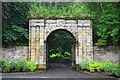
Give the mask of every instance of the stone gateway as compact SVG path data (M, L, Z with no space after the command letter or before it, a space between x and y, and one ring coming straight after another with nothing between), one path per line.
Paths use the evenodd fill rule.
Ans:
M63 29L69 31L74 36L76 40L76 44L71 48L73 53L72 54L72 64L73 66L79 64L80 61L83 60L87 61L89 60L93 60L93 48L92 33L92 29L90 20L71 20L59 19L51 20L53 19L48 20L42 19L30 19L29 22L29 60L34 61L35 61L38 66L42 69L46 69L47 65L47 53L46 40L47 38L50 34L52 32L59 29Z

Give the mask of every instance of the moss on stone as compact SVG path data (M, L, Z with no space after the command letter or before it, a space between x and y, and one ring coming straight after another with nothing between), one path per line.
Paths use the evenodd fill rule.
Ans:
M30 19L35 19L33 18L37 19L35 18L40 19L64 19L69 20L74 19L75 20L79 19L82 20L86 20L91 19L90 15L88 14L81 14L79 15L64 16L62 15L50 16L42 16L36 15L27 17Z
M46 70L46 65L37 65L37 69Z

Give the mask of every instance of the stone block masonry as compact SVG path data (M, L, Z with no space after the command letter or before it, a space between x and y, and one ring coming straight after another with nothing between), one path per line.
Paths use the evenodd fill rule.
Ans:
M118 47L113 46L109 46L105 48L101 48L97 46L92 47L94 48L93 51L94 49L93 54L94 52L93 57L93 59L98 61L101 62L108 60L114 63L119 63L120 61L120 47L116 46ZM30 60L28 59L29 51L29 47L27 46L13 46L15 47L2 48L1 54L2 54L0 57L4 58L10 61L23 60ZM43 61L39 62L40 63Z
M47 67L48 56L47 51L46 41L48 37L53 31L60 30L65 30L72 34L76 40L76 42L73 46L71 50L72 50L72 65L78 65L80 61L84 60L86 61L95 60L103 62L101 61L109 60L115 63L118 62L119 62L119 58L120 52L116 52L112 51L111 52L112 48L108 49L111 51L106 51L107 47L106 49L98 48L100 47L95 47L93 48L92 32L92 28L91 21L89 20L72 20L58 19L54 20L34 19L30 19L29 22L29 47L25 46L17 46L9 48L3 48L2 50L2 54L3 58L5 58L9 60L14 61L21 59L23 60L24 59L31 61L35 61L39 68L43 68L42 69ZM119 48L118 50L120 50Z
M114 63L120 63L120 47L118 46L108 46L105 48L101 48L97 46L94 46L94 60L101 62L103 62L107 60L108 60Z
M61 29L61 30L65 30L69 32L73 35L76 40L76 45L75 43L73 49L74 49L72 54L75 54L71 56L73 57L72 62L74 62L74 65L79 64L80 61L83 60L90 61L88 60L93 60L93 52L92 35L92 31L91 24L90 20L72 20L58 19L54 20L50 19L52 20L47 19L49 20L39 19L30 19L29 22L29 60L35 61L37 65L46 66L47 64L47 59L48 61L47 56L49 56L45 53L47 53L46 45L46 41L48 37L53 31Z
M2 54L0 57L4 58L10 61L23 60L28 60L28 52L29 54L28 49L29 49L28 46L13 46L15 47L2 48L1 54Z

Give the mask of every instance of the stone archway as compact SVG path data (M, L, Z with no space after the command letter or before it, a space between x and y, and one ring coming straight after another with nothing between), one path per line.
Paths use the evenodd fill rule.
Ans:
M59 29L64 29L72 33L76 39L77 40L77 44L75 46L75 51L74 55L75 53L74 63L75 65L80 64L78 63L82 60L93 60L93 49L92 34L92 30L90 20L68 20L60 19L52 20L36 19L30 19L29 22L29 60L35 61L38 66L39 64L39 68L44 69L46 69L46 40L49 34L53 31Z
M77 44L76 46L77 42L76 40L77 40L73 34L69 31L65 29L61 28L60 29L56 29L51 32L47 37L46 42L47 50L46 48L47 52L46 50L47 54L46 52L47 56L46 54L46 58L47 62L46 60L47 64L46 62L47 66L48 67L49 67L51 62L51 64L57 63L60 64L58 63L62 64L60 63L65 64L63 63L71 65L72 62L72 67L74 67L75 61L75 57L76 49L75 51ZM50 59L50 55L54 54L54 53L58 53L56 51L54 52L54 50L51 54L51 51L50 53L48 52L49 50L53 50L53 48L50 48L54 46L53 45L54 45L57 43L53 41L53 42L50 41L56 39L58 40L61 39L61 38L63 39L57 42L62 42L60 41L64 40L62 41L67 40L67 43L64 42L64 46L63 50L64 49L66 45L68 48L67 44L68 46L69 44L69 52L71 55L71 59L62 59L64 58L60 59L53 59L55 60ZM70 38L66 37L68 38L62 37L58 37L55 35L53 34L68 36L68 35L72 38ZM63 56L64 53L62 52L66 51L64 52L68 51L68 50L64 50L61 52L60 52ZM74 41L70 42L68 41L72 39L72 40ZM60 47L58 46L54 48ZM61 45L62 46L63 48L63 45ZM63 34L60 34L61 33ZM51 44L52 43L52 45Z

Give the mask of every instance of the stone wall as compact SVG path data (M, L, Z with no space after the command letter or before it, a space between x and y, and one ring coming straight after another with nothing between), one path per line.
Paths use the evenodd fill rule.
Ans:
M22 60L27 60L28 58L28 46L16 46L14 47L2 48L2 56L1 54L2 58L3 58L7 59L11 61Z
M120 58L119 60L120 54L120 47L118 47L110 46L105 48L101 48L97 46L94 46L94 60L96 60L102 62L106 60L109 60L113 62L114 63L120 62ZM16 47L2 48L2 54L3 52L2 57L7 59L10 60L14 61L12 60L16 61L14 60L19 60L20 59L21 60L26 59L27 61L28 57L28 47L26 46L16 46Z
M116 63L120 62L120 58L119 60L120 54L120 47L110 46L105 48L101 48L97 46L94 46L94 60L96 60L102 62L108 60L114 63Z
M40 19L30 19L29 22L29 52L30 60L34 61L37 63L35 64L42 65L47 65L46 60L47 60L46 57L46 52L47 52L45 48L46 48L46 42L47 38L53 31L58 30L65 30L71 33L72 33L76 40L77 41L74 47L75 47L75 52L73 57L76 57L71 59L74 63L75 64L80 64L78 63L82 60L93 60L93 49L92 32L91 21L89 20L80 20L72 19L74 20L64 19L46 19L48 20Z

